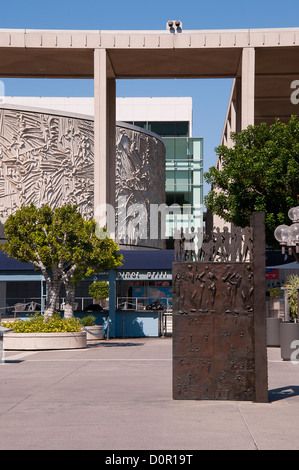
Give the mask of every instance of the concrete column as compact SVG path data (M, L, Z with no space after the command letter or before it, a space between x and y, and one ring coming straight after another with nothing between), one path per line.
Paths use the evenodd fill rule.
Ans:
M107 170L108 174L107 176L109 181L107 190L108 194L107 196L109 202L115 209L115 187L116 165L116 83L114 78L109 78L107 81L107 130L108 134L107 139L107 154L108 166Z
M233 132L235 133L237 129L237 121L236 108L236 104L235 100L232 100L231 102L230 109L230 113L231 117L230 122L231 126L231 132Z
M235 84L235 101L236 121L236 132L238 133L242 130L241 117L242 113L241 108L241 103L242 99L241 94L241 79L240 77L236 79Z
M241 125L242 129L246 128L250 125L254 125L254 106L255 84L255 48L243 48L242 55L242 65L241 88Z
M115 208L115 144L116 108L115 85L115 79L107 76L107 69L109 65L109 58L105 49L95 49L94 54L94 203L95 219L99 222L101 226L107 225L108 217L105 209L107 204Z
M231 139L230 135L232 130L231 125L231 118L229 113L227 121L226 134L226 146L231 147L232 145Z
M97 209L101 204L107 204L107 180L106 176L107 156L107 137L106 133L107 123L107 103L106 98L107 88L106 65L106 49L95 49L94 54L94 201L95 217L98 218Z
M234 144L231 137L231 132L235 133L237 129L236 124L237 126L236 115L236 104L234 100L232 99L230 103L230 110L228 114L227 125L227 146L232 148Z
M108 276L109 284L109 315L110 319L109 326L109 338L115 338L116 334L116 313L115 309L116 299L116 271L114 270L109 270Z

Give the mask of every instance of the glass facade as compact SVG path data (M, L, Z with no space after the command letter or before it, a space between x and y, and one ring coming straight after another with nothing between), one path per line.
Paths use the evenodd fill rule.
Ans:
M190 133L190 123L187 121L130 121L129 123L151 131L159 135L163 138L166 149L166 203L168 207L175 205L180 207L169 211L166 217L166 236L167 248L173 248L173 238L175 229L194 227L197 230L202 230L203 224L203 138L197 138L189 137Z
M195 229L202 228L203 222L203 138L179 137L163 138L166 148L166 202L168 206L175 204L181 206L180 214L174 213L167 216L166 228L168 237L173 237L174 229L182 227L185 228L194 226Z

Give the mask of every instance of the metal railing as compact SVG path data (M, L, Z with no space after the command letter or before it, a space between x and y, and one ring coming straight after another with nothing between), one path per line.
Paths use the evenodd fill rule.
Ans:
M140 311L148 309L150 310L155 302L151 297L117 297L116 302L116 308L123 310L133 310ZM172 299L164 297L160 298L156 300L160 302L164 305L164 310L170 310L172 307Z
M11 317L15 318L21 313L25 312L27 313L41 311L41 298L39 297L22 298L6 298L6 306L0 307L0 320L4 318L11 318ZM42 303L44 300L42 298Z
M12 317L16 318L20 313L27 312L25 313L43 311L44 309L46 298L41 299L40 297L6 297L6 306L0 307L0 320L6 317L8 318ZM93 303L93 299L90 297L75 297L76 305L76 310L82 311L89 305ZM64 298L60 298L56 306L56 310L62 310L65 300ZM42 309L41 301L43 302L43 307Z

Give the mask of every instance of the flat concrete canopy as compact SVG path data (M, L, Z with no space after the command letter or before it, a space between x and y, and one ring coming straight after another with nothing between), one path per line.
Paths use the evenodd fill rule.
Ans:
M274 115L283 119L297 113L290 100L290 84L299 77L299 28L280 29L183 31L173 34L168 31L73 31L37 30L0 30L0 77L94 78L94 49L103 49L107 50L107 77L119 79L167 78L237 78L241 76L242 49L247 48L255 48L255 123L261 122Z
M66 31L44 30L0 30L0 77L78 78L94 79L95 115L95 207L108 202L114 205L114 193L113 182L115 178L114 166L115 98L115 79L153 79L157 78L178 79L230 78L234 79L231 97L227 111L222 140L224 144L230 145L230 131L239 131L251 124L272 123L276 117L287 122L292 114L298 114L298 108L291 102L292 82L299 79L299 28L276 29L224 30L196 30L171 33L167 30L159 31Z

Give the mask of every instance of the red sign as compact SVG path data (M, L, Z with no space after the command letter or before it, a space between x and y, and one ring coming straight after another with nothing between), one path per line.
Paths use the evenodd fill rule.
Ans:
M272 269L274 270L268 269L266 271L266 279L271 280L275 280L279 279L279 273L278 269Z

